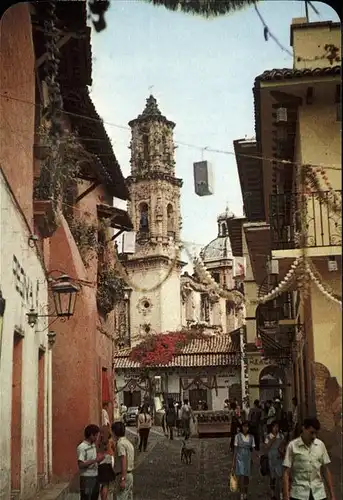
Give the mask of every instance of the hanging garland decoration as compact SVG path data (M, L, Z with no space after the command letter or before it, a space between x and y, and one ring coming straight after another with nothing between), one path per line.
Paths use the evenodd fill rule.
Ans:
M114 265L119 275L131 289L139 293L145 293L152 292L158 289L168 280L177 264L180 258L180 244L175 244L175 253L174 257L171 262L165 277L161 280L155 285L149 288L141 287L134 283L134 281L130 278L126 269L119 259L118 253L115 247L115 253L116 261Z
M316 285L319 290L329 299L341 306L342 306L342 300L338 297L331 291L327 290L324 286L321 281L315 274L312 270L309 263L306 263L307 269L307 271L311 279Z
M191 254L186 244L183 244L183 248L186 252L189 258L193 263L194 268L203 284L208 286L208 290L213 292L217 295L238 305L242 305L245 301L245 297L239 291L235 290L227 290L223 288L220 284L215 281L211 273L209 272L200 256L191 255Z
M304 168L304 189L307 196L314 195L320 203L324 203L333 213L337 214L341 214L341 208L342 210L341 201L338 195L334 189L333 189L323 168L319 167L315 169L309 165L305 165ZM326 192L322 190L321 184L316 172L320 173L327 187L329 192L329 197L325 194Z
M307 212L307 197L306 176L308 169L301 167L297 167L296 172L297 200L297 205L300 210L300 235L299 242L301 250L301 257L297 271L297 286L300 291L300 300L303 305L310 293L310 279L306 267L306 266L308 235Z
M312 171L316 176L320 175L322 179L322 180L327 188L327 190L331 192L339 199L341 198L341 194L335 190L333 188L329 180L329 178L325 169L324 166L319 165L315 167L311 165L308 165Z
M325 282L320 273L313 262L309 257L307 261L307 262L310 268L310 269L316 278L318 280L319 280L322 285L326 290L327 292L336 298L336 299L341 300L341 296L334 292L332 288Z
M289 270L282 281L269 293L251 302L257 304L263 304L267 302L276 298L282 294L287 291L294 282L297 276L298 270L301 265L302 257L297 257L291 265Z

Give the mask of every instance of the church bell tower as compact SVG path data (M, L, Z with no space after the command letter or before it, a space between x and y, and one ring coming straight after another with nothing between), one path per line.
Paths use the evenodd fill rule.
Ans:
M131 175L127 179L130 196L128 209L136 234L136 252L125 262L133 283L140 288L150 289L146 292L132 291L130 303L131 323L131 338L133 343L143 339L145 334L179 330L181 322L180 297L180 278L181 264L177 254L176 247L180 239L180 191L183 181L175 177L173 130L176 125L161 114L155 99L151 94L146 102L145 110L135 119L129 122L132 132L130 147L131 151Z

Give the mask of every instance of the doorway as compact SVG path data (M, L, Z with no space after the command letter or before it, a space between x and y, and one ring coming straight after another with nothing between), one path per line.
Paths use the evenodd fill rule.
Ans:
M13 340L12 374L12 398L11 421L11 487L12 491L20 491L21 487L21 463L22 435L21 431L22 427L22 360L23 340L21 336L15 333Z
M259 377L260 401L265 401L272 400L275 398L284 399L285 385L285 374L283 369L277 366L270 365L264 368L261 372Z
M45 424L45 353L43 349L39 349L38 356L38 383L37 406L37 474L41 476L45 473L44 460L45 427L44 422Z
M138 407L141 405L142 399L141 395L141 391L124 391L124 404L127 408L132 407Z
M198 410L199 401L206 402L207 405L208 403L207 390L205 389L193 389L189 390L189 401L190 405L193 410Z

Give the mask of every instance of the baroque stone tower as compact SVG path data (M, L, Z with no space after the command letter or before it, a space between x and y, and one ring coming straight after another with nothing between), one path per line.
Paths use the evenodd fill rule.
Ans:
M180 239L181 218L180 213L180 189L183 181L175 177L175 170L173 132L175 124L161 114L155 98L151 94L146 103L144 111L135 119L128 123L132 130L131 148L131 174L127 181L130 193L130 200L128 210L136 232L136 253L128 258L126 265L132 280L136 286L150 290L145 292L133 290L130 298L131 340L133 345L144 338L146 334L177 330L181 324L180 295L180 273L182 264L177 257L176 246ZM168 279L164 280L168 274Z

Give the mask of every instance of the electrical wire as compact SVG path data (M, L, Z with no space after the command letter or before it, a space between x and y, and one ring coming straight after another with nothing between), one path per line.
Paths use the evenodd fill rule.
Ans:
M315 168L320 167L330 170L341 170L341 165L335 164L331 165L325 164L314 164L310 163L304 164L300 162L274 158L253 154L249 154L233 151L195 145L193 144L175 140L174 144L198 150L199 151L206 151L212 153L228 155L258 160L287 165L300 166L308 165ZM130 128L100 119L91 118L86 115L76 114L62 110L62 112L72 116L74 116L95 122L98 122L110 126L130 131ZM0 97L44 108L43 106L32 102L0 93ZM103 139L99 139L85 138L86 140L103 142ZM112 156L111 154L101 154L101 153L94 156ZM11 128L12 133L16 132Z
M285 46L280 41L276 36L270 29L262 15L259 10L256 4L254 4L254 8L258 17L259 18L264 29L264 37L267 42L269 38L272 39L281 50L294 59L294 53ZM297 61L308 62L312 62L320 60L327 59L327 54L321 56L317 56L310 58L303 57L299 56L296 56ZM320 16L319 12L311 5L311 6L317 15Z

